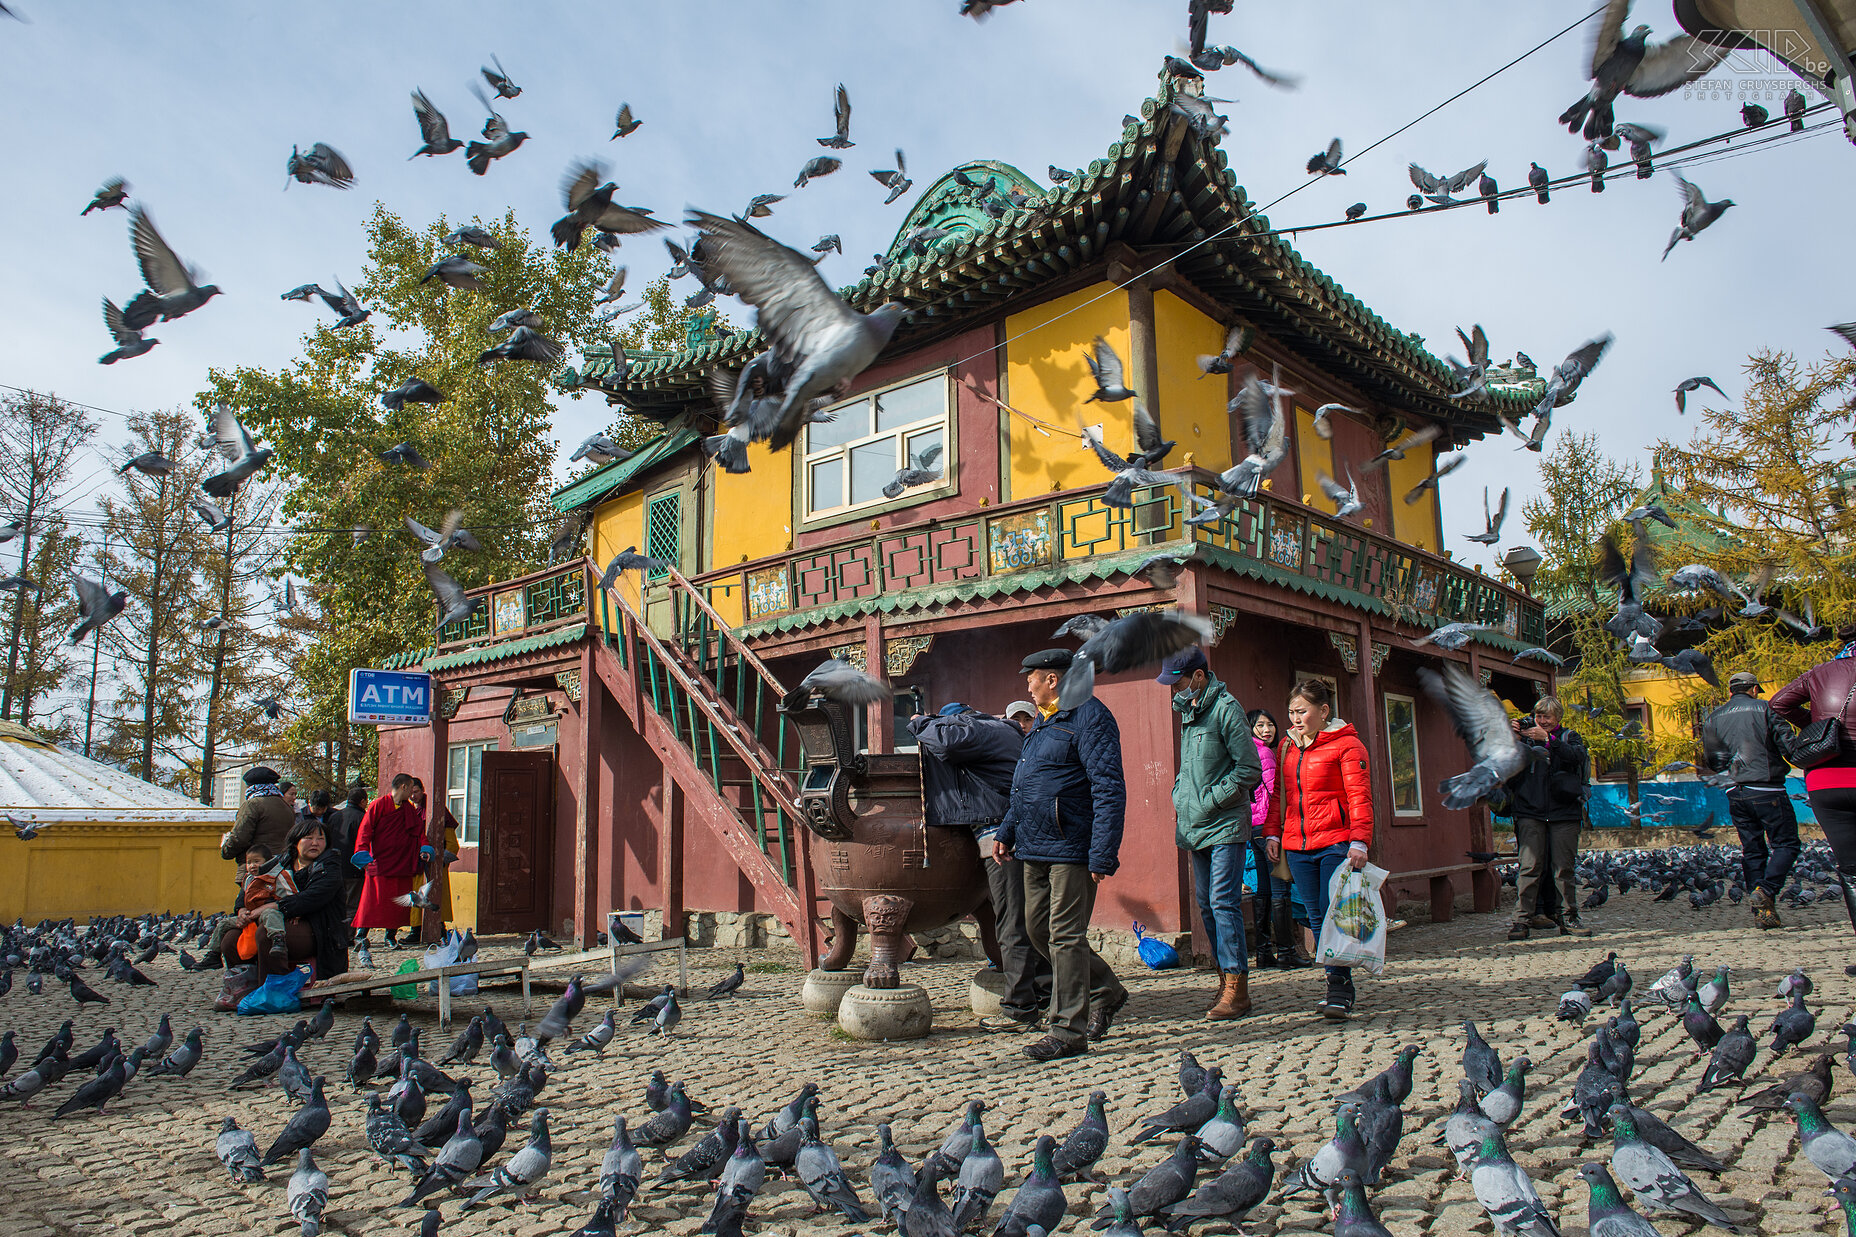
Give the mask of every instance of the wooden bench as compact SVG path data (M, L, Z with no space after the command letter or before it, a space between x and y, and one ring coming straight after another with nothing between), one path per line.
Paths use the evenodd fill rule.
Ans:
M1503 858L1499 855L1486 862L1469 862L1389 874L1386 883L1424 879L1429 879L1432 922L1445 923L1454 920L1454 887L1451 877L1460 871L1481 875L1473 881L1474 910L1478 913L1488 913L1495 908L1492 865Z
M683 936L638 944L613 944L605 947L544 957L539 955L528 958L530 972L575 969L583 971L594 964L603 964L607 969L607 974L617 974L620 960L627 957L675 951L678 956L678 993L687 996L688 985L687 941ZM620 988L614 988L614 999L617 1004Z
M495 976L518 975L521 981L525 1015L531 1008L530 976L531 960L526 957L467 961L442 967L397 973L379 973L360 979L353 979L304 989L304 1000L317 1002L385 990L407 984L418 985L436 981L441 1027L450 1026L452 1001L449 979L458 975Z

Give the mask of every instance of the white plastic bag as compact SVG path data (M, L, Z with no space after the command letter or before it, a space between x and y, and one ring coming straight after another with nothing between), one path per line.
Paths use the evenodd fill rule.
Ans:
M1383 972L1386 955L1386 921L1380 889L1388 874L1386 870L1370 863L1357 871L1344 862L1331 878L1328 893L1328 908L1321 927L1316 962L1326 966L1360 967L1375 975Z
M462 934L452 930L438 943L426 950L422 962L422 969L435 969L455 964L463 942ZM477 994L478 988L478 976L474 974L450 976L449 983L452 996L464 996ZM428 992L436 996L438 980L431 980L427 985Z

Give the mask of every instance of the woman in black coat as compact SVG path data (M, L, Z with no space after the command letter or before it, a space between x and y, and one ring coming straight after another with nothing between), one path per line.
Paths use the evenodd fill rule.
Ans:
M314 942L317 980L327 980L348 971L349 926L346 908L345 864L339 851L330 847L325 822L314 817L299 820L288 835L286 865L293 877L298 892L281 898L278 906L287 923L300 919L309 927Z

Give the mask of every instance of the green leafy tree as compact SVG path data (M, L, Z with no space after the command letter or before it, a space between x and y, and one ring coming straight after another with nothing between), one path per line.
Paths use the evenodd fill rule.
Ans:
M1608 535L1628 547L1628 533L1618 519L1641 490L1641 469L1605 455L1598 433L1561 435L1555 448L1541 459L1541 493L1525 501L1520 512L1542 555L1534 589L1546 601L1556 644L1568 662L1557 689L1568 707L1566 723L1581 734L1599 767L1627 764L1633 793L1639 765L1657 760L1666 737L1631 731L1626 720L1627 677L1631 668L1624 649L1604 625L1616 610L1617 592L1599 580L1601 546ZM1571 706L1587 706L1603 711L1596 718L1576 712Z
M478 223L498 239L499 248L466 252L484 271L481 292L449 288L426 273L449 252L440 239L455 225L443 217L418 230L381 206L368 224L369 256L355 293L375 314L369 322L338 332L325 322L308 334L299 360L277 372L248 368L212 372L200 408L222 400L235 409L255 437L276 451L270 469L286 486L280 512L294 528L281 565L302 580L299 615L285 626L293 641L289 722L274 740L310 763L291 766L341 784L369 773L374 762L373 731L346 724L347 679L351 667L379 665L391 653L432 643L436 613L406 517L436 528L454 508L485 548L480 554L453 549L441 566L467 588L539 567L554 517L548 498L555 445L551 435L551 364L515 359L480 365L479 356L498 340L486 330L492 319L511 309L531 307L544 319L543 333L572 351L606 341L591 302L612 273L607 257L588 244L573 252L536 246L510 215ZM415 376L439 389L445 402L385 410L377 397ZM431 466L424 471L380 461L378 452L410 441Z
M67 487L79 454L97 431L85 410L49 395L29 391L0 398L0 489L0 515L20 522L23 531L5 551L17 557L4 574L21 574L58 593L68 592L68 577L35 574L38 568L60 565L58 557L39 565L34 558L36 540ZM59 681L43 677L66 663L56 658L41 658L38 670L20 679L20 661L25 630L43 603L39 595L14 591L8 604L6 678L0 682L0 720L19 714L22 724L34 698L59 687ZM15 700L24 702L16 711Z
M206 599L199 564L206 551L204 526L189 507L209 461L195 441L198 430L183 412L167 411L130 416L131 455L155 450L176 463L172 470L155 478L133 470L123 475L123 494L104 497L101 506L109 533L104 588L129 593L125 610L89 639L102 639L104 653L111 658L117 692L101 747L101 759L124 766L143 779L186 790L188 779L177 764L193 737L195 696L201 667L197 634Z
M1737 581L1763 601L1833 629L1856 617L1856 510L1851 507L1856 461L1850 438L1850 403L1856 392L1856 360L1846 355L1805 366L1786 353L1763 351L1751 357L1745 368L1748 381L1740 407L1706 408L1695 436L1687 444L1660 443L1657 451L1671 478L1698 509L1688 517L1696 536L1681 547L1683 562L1703 562ZM1722 622L1700 646L1714 660L1723 681L1731 670L1750 669L1768 683L1785 683L1835 652L1830 640L1804 641L1796 629L1770 617L1732 622L1739 603L1729 603ZM1720 702L1725 693L1693 678L1683 704L1696 714ZM1692 610L1720 605L1720 598L1671 598L1671 604Z

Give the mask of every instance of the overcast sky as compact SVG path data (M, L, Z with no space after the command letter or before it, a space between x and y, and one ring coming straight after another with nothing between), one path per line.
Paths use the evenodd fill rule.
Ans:
M121 411L186 404L211 366L284 366L321 309L278 300L297 283L359 278L366 219L378 199L413 223L515 213L537 235L560 213L557 182L572 158L608 158L626 199L675 218L687 204L733 212L755 193L784 191L831 127L831 86L846 82L856 110L845 170L789 197L762 226L800 248L835 230L847 253L826 263L833 283L849 283L892 236L916 194L888 207L867 173L903 147L919 191L960 161L993 157L1035 174L1100 157L1185 32L1185 0L1020 0L981 24L957 16L958 0L688 0L670 4L520 5L453 0L135 3L9 0L29 22L0 21L0 89L9 123L7 192L0 194L1 381ZM1680 205L1670 176L1558 191L1547 208L1525 201L1303 235L1299 250L1388 320L1443 353L1456 325L1484 324L1497 359L1522 348L1545 366L1607 328L1619 342L1554 428L1600 428L1614 453L1635 457L1659 434L1681 433L1670 391L1679 378L1707 373L1737 399L1745 354L1766 346L1818 357L1835 342L1822 328L1856 316L1845 278L1856 155L1836 130L1692 169L1707 195L1739 203L1709 233L1658 262ZM1273 91L1237 67L1217 75L1209 92L1229 99L1231 166L1254 200L1264 203L1306 181L1303 162L1337 133L1356 152L1575 20L1588 4L1302 0L1213 17L1212 37L1304 79L1299 92ZM1559 176L1576 170L1582 146L1553 120L1582 90L1583 30L1568 35L1269 215L1277 226L1333 220L1354 200L1394 210L1408 194L1407 161L1444 175L1485 158L1503 187L1522 184L1531 158ZM102 295L125 302L140 286L121 211L78 217L94 189L111 175L124 176L183 259L198 264L226 295L185 319L155 328L162 345L141 359L103 368ZM494 51L524 93L501 109L531 140L479 179L456 156L406 161L419 140L407 93L422 86L466 139L484 119L468 88ZM1491 557L1460 537L1481 527L1481 486L1532 488L1534 459L1508 442L1472 447L1471 465L1444 483L1447 536L1459 558ZM1620 104L1620 117L1668 128L1671 145L1736 127L1739 99L1682 97ZM352 192L283 184L289 148L319 141L344 151L358 174ZM603 400L562 400L555 437L570 445L608 420ZM1714 75L1773 87L1772 112L1791 80L1763 57L1739 56ZM620 251L635 288L668 265L661 244L637 240ZM1677 31L1667 0L1646 0L1633 15L1664 38ZM607 142L618 103L629 100L644 127L618 144ZM126 438L120 419L104 417L105 452Z

